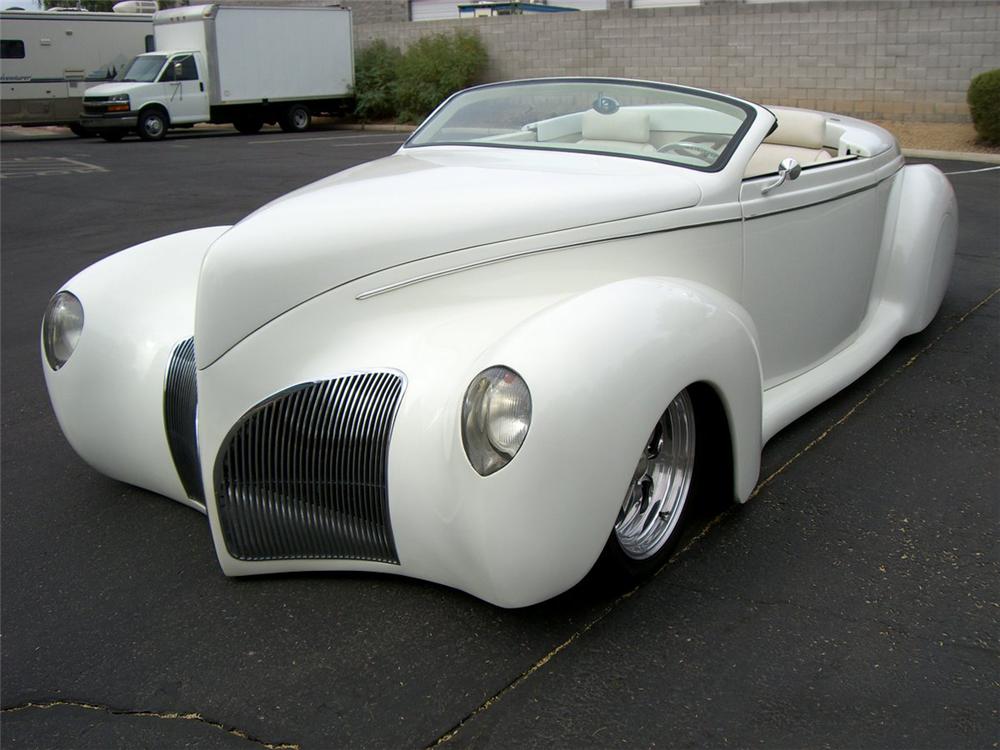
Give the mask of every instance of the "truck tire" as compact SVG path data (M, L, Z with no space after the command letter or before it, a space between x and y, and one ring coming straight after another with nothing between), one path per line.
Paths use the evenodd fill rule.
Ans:
M75 135L82 138L91 137L95 135L95 132L84 127L79 122L75 122L68 125L69 130Z
M150 108L140 113L137 126L139 137L143 140L150 141L161 140L165 137L168 126L166 115L160 109Z
M308 130L311 124L311 112L305 105L296 103L289 106L280 118L279 123L282 130L286 132L302 132Z
M99 134L102 139L108 142L118 142L122 140L128 132L124 129L115 129L113 130L101 131Z
M234 120L233 124L236 130L242 134L249 135L255 134L259 132L263 125L263 117L259 114L249 114L240 116Z

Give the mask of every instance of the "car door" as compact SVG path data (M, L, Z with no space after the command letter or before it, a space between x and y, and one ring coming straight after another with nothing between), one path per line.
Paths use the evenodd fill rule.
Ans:
M205 121L209 119L208 95L197 56L192 53L183 53L174 56L166 65L159 79L165 88L165 95L172 123L185 123Z
M887 190L878 190L879 183L870 165L858 157L804 166L798 178L767 189L779 179L777 173L745 179L741 186L744 244L743 303L755 321L758 331L765 388L772 387L816 366L848 344L866 315L879 251Z

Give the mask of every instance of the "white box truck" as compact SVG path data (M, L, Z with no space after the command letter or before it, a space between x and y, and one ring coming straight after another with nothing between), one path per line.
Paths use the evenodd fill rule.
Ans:
M68 125L79 135L85 134L77 123L85 90L116 77L136 55L153 49L153 14L74 12L42 12L8 11L0 14L0 125Z
M264 123L278 123L286 132L307 130L314 114L337 111L352 96L354 79L351 15L349 9L338 7L274 7L203 5L156 12L153 21L156 52L138 55L116 82L95 87L85 94L80 125L113 142L134 131L144 140L161 140L170 127L182 127L204 122L231 123L242 133L257 133Z

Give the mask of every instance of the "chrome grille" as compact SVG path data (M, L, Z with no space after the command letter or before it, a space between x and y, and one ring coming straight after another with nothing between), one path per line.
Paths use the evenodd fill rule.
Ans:
M331 380L300 385L263 402L245 415L230 433L220 451L215 468L215 490L221 528L229 554L240 560L321 559L347 559L399 563L389 520L387 489L388 448L397 409L406 384L400 373L379 371L353 374Z
M175 348L168 367L164 392L164 424L170 452L183 487L188 497L203 505L205 501L197 443L196 425L197 409L197 393L194 339L190 337Z

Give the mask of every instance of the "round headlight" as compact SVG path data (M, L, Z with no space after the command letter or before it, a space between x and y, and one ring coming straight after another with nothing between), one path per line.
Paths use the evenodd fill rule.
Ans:
M497 471L510 462L521 446L527 434L531 418L531 397L527 385L517 373L507 367L495 366L482 371L472 380L465 394L462 416L462 435L464 448L473 467L480 475L486 476Z
M62 291L54 296L47 307L43 320L42 334L44 354L49 365L53 370L57 370L67 362L78 344L83 329L84 315L82 306L78 298L70 292Z

